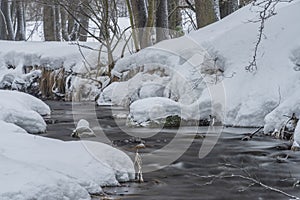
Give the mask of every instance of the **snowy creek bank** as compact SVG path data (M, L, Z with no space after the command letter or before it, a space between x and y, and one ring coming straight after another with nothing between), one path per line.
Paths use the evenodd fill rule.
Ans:
M122 182L133 181L135 172L133 164L129 157L123 152L103 143L90 141L76 141L64 142L60 140L53 139L31 134L44 133L46 130L46 124L42 116L50 116L50 107L40 100L28 94L16 91L0 90L0 125L1 129L0 152L0 180L0 199L7 200L30 199L76 199L89 200L91 194L102 195L102 186L117 186Z
M52 110L51 123L48 124L47 132L41 136L65 140L79 140L69 137L75 127L74 122L74 115L85 113L88 121L96 116L98 122L108 139L109 144L127 153L135 153L134 146L143 140L147 148L141 151L143 159L150 153L160 149L171 143L178 134L182 134L181 143L193 137L193 141L187 150L177 159L163 169L159 162L150 163L144 160L144 170L147 166L156 167L156 171L144 173L144 183L123 183L117 187L104 187L105 196L114 199L204 199L244 199L248 200L257 199L290 199L284 192L290 195L300 196L299 189L300 171L298 165L300 161L300 153L289 150L291 143L260 134L255 135L251 141L241 141L243 137L254 131L254 129L232 128L224 128L220 138L211 152L204 159L199 159L198 154L204 139L211 136L206 133L208 127L198 127L192 126L179 129L135 128L126 127L126 119L114 118L129 111L120 107L110 106L98 106L93 109L94 103L77 103L77 110L73 110L71 102L46 101ZM167 158L174 152L182 152L180 145L173 149L165 151ZM283 192L277 192L270 189L277 189ZM104 197L92 197L96 200ZM95 137L90 140L100 139ZM98 129L92 126L96 131Z
M178 116L182 119L189 120L209 119L210 114L225 125L241 127L252 127L263 126L266 134L279 131L287 120L287 116L292 116L293 112L300 119L299 90L299 80L300 42L299 38L300 30L296 16L299 18L300 0L295 0L290 3L281 3L276 6L276 14L265 21L262 40L259 46L252 72L245 70L252 60L260 23L254 23L249 21L259 21L259 7L245 6L222 20L179 38L164 41L119 60L112 71L113 75L119 78L119 82L115 82L104 88L98 100L99 105L108 104L125 106L129 107L130 112L129 116L130 124L138 126L146 126L150 124L164 122L165 117ZM295 139L300 145L300 123L295 132Z
M0 41L0 89L5 89L22 91L33 95L43 99L60 99L70 101L73 95L73 100L94 100L96 96L100 93L100 88L107 83L108 77L104 75L105 67L100 70L98 56L96 49L100 46L95 42L76 43L58 42L26 42ZM104 57L102 62L105 63Z

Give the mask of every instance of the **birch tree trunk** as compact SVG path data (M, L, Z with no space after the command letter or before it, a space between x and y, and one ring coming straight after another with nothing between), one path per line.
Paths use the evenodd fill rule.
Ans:
M3 15L5 19L6 29L7 36L6 37L7 40L15 40L14 30L11 16L11 2L8 0L2 0L1 7Z

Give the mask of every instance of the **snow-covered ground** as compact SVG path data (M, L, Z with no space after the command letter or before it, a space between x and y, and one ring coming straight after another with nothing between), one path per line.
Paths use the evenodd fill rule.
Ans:
M291 116L293 112L299 117L300 113L298 88L299 84L300 46L300 29L297 25L299 16L300 0L295 0L290 3L279 3L276 7L276 14L265 21L262 40L257 51L257 70L253 73L247 72L245 68L252 58L260 24L252 22L258 20L259 8L249 5L228 16L220 21L180 38L164 41L118 61L112 72L114 76L119 77L120 82L114 82L103 90L98 101L99 104L110 104L130 106L130 114L128 118L133 124L144 125L151 121L159 120L170 115L177 115L187 120L195 120L207 118L211 115L215 116L225 124L237 126L264 126L264 132L270 132L281 127L286 121L285 115ZM82 48L83 53L87 58L86 62L82 62L82 57L77 45L71 45L67 43L23 42L8 42L0 41L1 48L0 53L0 81L6 74L6 80L12 80L12 85L18 77L24 80L40 75L38 71L30 76L22 76L23 66L41 65L57 68L63 64L67 70L71 68L87 74L86 66L97 66L99 58L97 52L90 52L86 48ZM103 87L91 84L91 80L87 80L79 78L71 80L74 87L86 91L94 97L109 83L108 77L98 77ZM86 45L98 48L97 43L84 43ZM105 54L100 60L105 62Z
M251 61L260 23L249 22L249 20L258 20L257 8L247 6L220 21L180 38L165 41L119 60L111 73L121 81L114 82L103 90L98 101L99 104L109 104L129 106L130 112L128 119L131 124L146 126L152 121L161 122L168 116L179 116L186 120L204 119L212 115L225 124L237 126L263 126L266 133L278 129L288 120L284 115L290 116L294 113L300 118L300 94L298 89L300 84L300 28L297 24L300 17L300 0L295 0L291 3L279 3L276 8L277 15L273 16L266 21L263 38L258 50L257 59L257 70L252 74L244 69ZM0 199L90 199L90 193L101 193L101 186L116 185L121 181L127 181L133 178L134 168L130 158L120 151L104 144L89 141L71 142L64 142L28 134L26 133L41 133L47 129L42 116L51 114L49 107L39 100L24 93L0 90L0 125L1 129L0 152ZM76 44L52 42L16 42L0 41L0 85L11 84L13 89L18 89L18 84L30 84L31 80L41 75L41 71L37 70L25 75L23 74L24 66L41 66L54 69L64 68L73 72L86 73L96 69L99 58L99 53L82 47L80 52ZM91 86L90 82L79 78L70 85L76 86L83 85L95 93L100 92L101 88ZM300 144L300 122L295 130L295 142ZM99 46L97 43L81 43L98 50ZM103 87L108 83L106 77L98 77ZM104 54L100 62L107 61ZM83 63L83 54L87 61Z
M95 70L98 56L98 52L95 50L99 49L99 44L93 42L81 43L81 48L77 43L61 42L22 42L0 41L0 88L6 88L24 91L29 87L34 86L36 79L42 77L42 69L51 70L55 70L59 71L63 66L67 73L64 75L70 75L73 73L81 73L86 75L88 70ZM84 78L78 78L75 86L75 79L71 79L71 75L69 80L72 86L79 87L83 82L85 83L89 81ZM89 58L90 66L84 67L84 58ZM71 86L65 88L67 91L72 90ZM26 70L30 70L31 70L29 74L24 74ZM91 89L95 84L90 84ZM102 61L105 62L105 55Z
M38 99L27 94L14 91L6 91L0 90L0 125L1 129L0 133L1 137L0 144L0 200L7 200L36 199L90 199L90 194L96 194L102 192L101 186L111 186L118 185L120 181L128 181L134 179L134 167L130 158L122 152L108 145L96 142L85 141L67 142L27 134L27 132L34 133L45 131L46 125L41 115L50 115L50 110L48 106Z
M276 15L266 20L263 38L257 53L257 70L253 73L247 72L245 68L252 59L260 23L249 22L257 20L259 15L257 7L247 6L241 9L220 21L183 37L177 39L165 41L118 61L113 71L114 75L120 78L121 82L112 84L103 91L98 103L109 103L130 106L129 120L145 126L145 122L158 119L170 115L178 115L184 118L192 119L205 118L213 111L226 125L245 126L258 126L265 125L264 131L268 132L280 128L287 118L282 115L291 115L295 113L300 118L299 95L299 73L300 57L300 29L298 25L300 0L295 0L291 3L281 3L276 6Z
M22 41L18 42L6 41L0 41L0 89L10 89L23 91L27 92L27 87L37 86L36 80L42 76L43 69L54 71L53 74L58 74L60 69L64 67L64 76L68 76L66 80L65 90L67 96L73 93L85 93L78 95L73 95L79 100L94 100L100 91L100 87L106 86L109 81L109 76L101 76L107 72L108 61L106 48L101 46L99 42L89 38L87 42L45 42L42 34L43 28L42 22L28 22L27 30L27 34L29 38L26 42ZM129 40L128 44L126 41L129 37L130 31L127 31L124 37L118 42L114 41L113 46L117 44L113 54L115 60L119 58L123 52L125 44L129 45L125 49L125 54L130 51L133 46ZM119 18L119 22L120 30L124 30L129 26L129 22L128 18ZM97 26L91 23L91 32L95 31ZM53 86L52 91L56 90ZM99 35L96 31L95 35Z

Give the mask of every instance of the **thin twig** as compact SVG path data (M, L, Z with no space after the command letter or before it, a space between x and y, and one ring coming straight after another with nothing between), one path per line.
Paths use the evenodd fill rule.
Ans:
M259 47L262 41L262 40L264 33L265 23L267 19L275 15L276 15L275 9L277 4L282 2L289 3L293 1L294 0L268 0L260 1L254 0L252 4L254 6L263 9L260 11L258 11L259 15L259 20L253 21L251 22L260 22L259 30L257 38L257 40L255 43L254 52L252 58L252 59L249 64L245 67L246 71L251 72L255 72L257 69L257 56Z
M271 191L279 193L292 199L296 199L299 200L300 198L296 196L295 196L277 188L267 185L256 179L249 176L246 176L238 174L233 174L229 175L221 175L223 176L218 175L200 176L202 178L213 178L210 181L202 185L205 185L212 184L214 180L218 179L233 178L239 178L247 180L251 182L253 183L249 185L252 186L255 184L259 185L264 188ZM248 187L249 189L249 186Z

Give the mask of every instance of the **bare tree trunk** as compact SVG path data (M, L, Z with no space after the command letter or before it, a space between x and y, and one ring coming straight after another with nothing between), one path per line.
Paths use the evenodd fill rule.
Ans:
M156 20L156 41L159 42L161 41L169 38L169 34L168 11L168 4L167 0L160 0L158 3L157 7Z
M68 41L70 40L68 32L67 21L67 15L68 17L66 10L65 12L64 8L60 7L61 21L62 36L63 40Z
M5 19L4 13L2 11L2 0L0 0L0 39L3 40L7 39L7 31Z
M213 0L195 0L196 17L197 21L197 27L200 28L201 28L214 22L217 20L214 9L214 5Z
M239 6L240 8L254 1L255 0L240 0L239 2Z
M87 31L86 31L89 27L89 15L87 7L89 3L89 0L83 0L81 3L81 7L80 14L81 12L80 19L79 36L79 41L87 41Z
M60 6L56 4L54 7L55 16L54 20L55 26L55 35L56 41L62 41L62 30L61 19Z
M145 0L131 0L132 10L135 25L136 26L134 27L138 29L136 31L138 36L138 40L141 46L143 35L144 30L143 30L146 25L148 16L146 5L146 4Z
M106 28L109 26L110 21L109 4L108 0L104 0L103 3L102 23L102 27L104 27L104 29L102 33L102 36L105 42L105 45L107 49L108 68L108 73L110 77L111 75L111 71L113 68L115 64L113 56L111 39L110 34L110 30Z
M143 32L143 37L141 43L141 47L144 48L145 48L152 45L151 36L151 32L153 28L155 19L155 7L156 1L154 0L148 0L148 17L146 25Z
M68 15L68 19L67 17L68 21L68 27L67 25L68 34L71 35L73 30L74 24L75 26L75 21L73 17L69 14Z
M131 0L132 9L134 14L135 23L137 27L137 28L141 28L145 27L145 26L147 22L148 15L147 11L146 4L145 0Z
M214 9L217 21L218 20L222 19L221 18L220 9L220 0L213 0L214 5Z
M126 0L126 4L128 9L129 17L132 31L132 35L135 48L137 52L141 49L140 48L138 38L136 27L134 20L134 16L131 4L129 0Z
M25 15L24 6L24 2L20 1L16 1L16 7L17 23L16 40L25 40L26 35L25 24Z
M45 41L55 41L56 39L55 14L55 9L53 5L52 4L46 5L46 3L43 7L43 13L44 31L44 35Z
M177 30L178 28L182 29L182 16L181 11L178 6L180 5L180 0L168 0L168 4L169 18L169 28L172 30Z
M69 11L71 14L69 12L68 16L68 30L69 40L74 41L78 38L79 24L75 21L74 16L77 16L78 12L77 7L78 9L79 4L79 0L69 0L67 1L68 3Z
M220 0L219 3L220 9L220 13L221 19L232 13L238 9L238 0L233 0L229 1L225 0Z
M15 40L14 30L11 16L11 2L8 0L2 0L1 8L2 10L3 16L5 17L5 21L6 25L7 35L6 39L11 40Z

